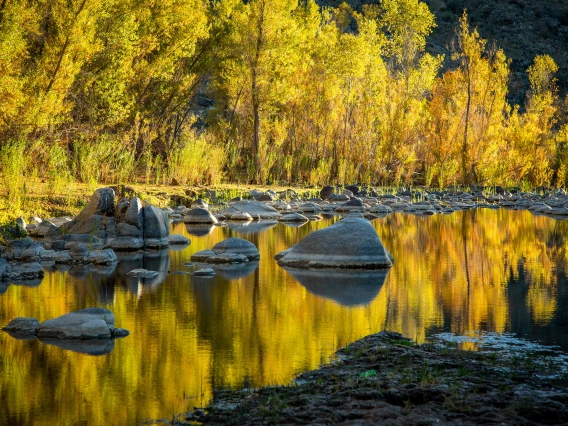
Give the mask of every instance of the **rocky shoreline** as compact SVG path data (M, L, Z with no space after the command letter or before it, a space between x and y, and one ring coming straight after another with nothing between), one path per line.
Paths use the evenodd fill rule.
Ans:
M291 385L250 390L222 390L216 392L212 404L205 410L197 410L177 416L176 424L188 424L201 423L217 425L296 424L324 424L339 423L352 424L419 425L442 424L447 425L492 424L522 425L531 424L566 424L568 420L568 387L555 365L534 354L529 354L513 359L501 356L497 353L462 351L451 345L435 344L414 345L410 340L395 332L380 332L357 341L337 352L338 358L336 362L299 375Z

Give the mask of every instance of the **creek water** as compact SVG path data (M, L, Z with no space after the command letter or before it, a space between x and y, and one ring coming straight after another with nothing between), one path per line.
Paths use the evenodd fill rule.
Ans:
M367 273L349 274L327 271L320 275L282 270L272 257L317 229L329 226L334 220L308 223L298 228L274 222L233 223L223 227L172 225L172 232L190 237L192 244L182 249L139 255L121 255L122 262L114 268L98 269L49 270L42 281L32 286L14 285L0 286L0 327L19 316L35 317L41 321L89 306L106 307L114 312L117 326L130 330L131 336L115 341L106 354L93 356L34 341L20 341L0 332L0 424L134 424L149 419L171 419L172 415L207 405L215 389L229 386L242 388L289 383L295 375L329 361L336 350L363 336L385 329L397 331L421 343L437 333L465 334L480 331L515 334L518 338L555 346L568 353L568 223L522 211L496 210L474 210L424 217L398 213L371 222L396 261L388 273ZM261 260L242 267L218 268L214 278L201 278L188 274L195 266L186 266L194 252L212 247L217 242L232 236L248 239L259 248ZM161 271L159 276L149 281L126 277L126 272L137 267ZM466 349L476 350L475 344L463 344Z

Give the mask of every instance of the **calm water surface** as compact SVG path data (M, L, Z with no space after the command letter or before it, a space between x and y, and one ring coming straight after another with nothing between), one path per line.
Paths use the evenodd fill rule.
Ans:
M275 223L208 227L173 225L173 232L188 236L193 242L188 248L144 255L129 255L114 269L92 271L87 268L49 272L36 287L12 285L0 287L0 327L16 316L32 316L42 321L88 306L102 306L114 311L117 326L131 330L131 336L116 341L111 353L95 357L32 341L18 341L0 332L0 424L132 424L148 418L171 418L173 414L207 404L215 388L226 386L245 387L288 383L297 374L330 360L335 350L363 336L385 329L395 330L420 342L443 330L461 334L476 330L508 332L548 345L558 345L568 353L567 222L504 209L467 211L425 218L398 213L372 222L396 262L388 274L360 274L356 278L327 272L323 275L289 273L278 266L272 257L315 230L330 225L332 221L312 222L298 228ZM186 264L194 252L212 247L217 242L232 236L248 239L258 246L262 260L244 267L221 270L212 280L174 272L192 270ZM123 275L136 267L164 271L156 279L144 282Z

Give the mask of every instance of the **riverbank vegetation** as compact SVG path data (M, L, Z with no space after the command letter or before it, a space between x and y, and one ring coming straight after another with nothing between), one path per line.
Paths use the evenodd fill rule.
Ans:
M527 70L531 86L523 105L511 105L507 98L511 64L502 50L488 42L469 25L466 12L456 24L455 45L450 59L426 53L426 40L437 23L426 5L418 0L381 1L357 11L344 4L336 8L321 8L312 1L284 0L219 0L211 2L200 0L115 0L25 1L5 0L0 3L0 168L5 205L19 209L29 188L42 183L52 193L62 192L72 181L93 187L100 183L191 184L229 182L301 182L319 185L330 183L421 184L429 186L513 184L565 186L568 176L568 128L565 101L558 95L554 78L557 67L550 55L537 56Z

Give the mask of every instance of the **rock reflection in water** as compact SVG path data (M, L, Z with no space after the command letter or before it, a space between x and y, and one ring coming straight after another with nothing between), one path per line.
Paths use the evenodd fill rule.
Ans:
M255 234L268 230L276 226L280 222L271 220L266 220L262 221L238 222L228 222L227 227L232 230L236 233L244 235Z
M188 234L191 235L200 237L209 235L213 230L216 227L213 225L204 225L186 224L185 227Z
M303 286L313 294L332 300L343 306L367 305L375 299L379 293L385 281L387 275L390 269L376 270L371 271L367 270L318 270L283 268Z
M6 281L0 282L0 295L5 293L10 285L20 286L31 287L37 287L42 283L42 279L35 279L31 280L22 280Z
M109 353L114 349L115 343L115 339L102 339L80 340L71 340L47 338L40 338L39 340L44 344L56 346L62 349L89 355L104 355Z
M164 282L167 277L170 266L170 258L167 250L153 251L145 253L121 253L117 254L119 262L116 271L116 279L118 283L125 284L129 291L135 294L139 295L149 290L151 291ZM153 278L141 278L128 276L127 273L134 269L144 269L158 272L158 275Z
M211 267L215 270L216 274L223 278L227 280L234 280L246 277L255 271L258 266L259 262L257 261L252 261L239 264L230 264L208 265L206 266Z

